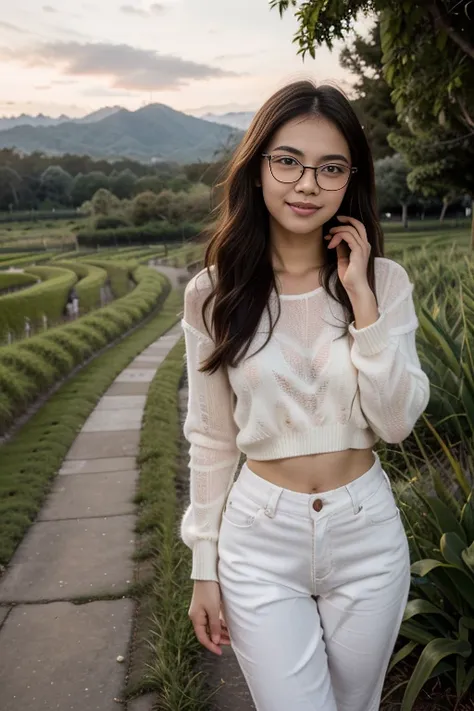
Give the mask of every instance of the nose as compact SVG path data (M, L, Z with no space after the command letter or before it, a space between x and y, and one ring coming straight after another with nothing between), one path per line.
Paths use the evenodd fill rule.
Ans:
M316 174L314 169L310 168L305 168L303 174L297 183L294 190L299 191L306 193L314 193L318 194L320 192L320 188L316 180Z

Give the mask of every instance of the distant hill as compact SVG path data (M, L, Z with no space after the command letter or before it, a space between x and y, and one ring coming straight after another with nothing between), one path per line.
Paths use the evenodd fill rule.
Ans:
M256 112L243 111L241 112L230 112L223 114L218 114L208 113L201 116L202 119L212 122L229 125L245 131L249 126Z
M115 107L105 107L91 113L83 117L77 118L72 118L63 114L55 118L41 114L34 116L25 114L15 117L0 117L0 131L6 130L20 125L41 126L54 126L65 122L88 123L100 120L123 108L115 105Z
M18 125L6 130L0 130L0 148L15 148L26 153L40 151L50 155L58 155L66 153L85 154L95 157L113 159L127 157L148 163L169 160L181 163L213 159L217 151L242 137L242 132L233 127L211 122L182 113L162 104L150 104L135 111L113 107L99 110L99 119L89 116L79 120L69 120L47 126ZM107 111L108 115L100 119L100 111Z

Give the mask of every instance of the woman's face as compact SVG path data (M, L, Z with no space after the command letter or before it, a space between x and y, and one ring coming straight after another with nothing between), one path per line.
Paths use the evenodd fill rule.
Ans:
M290 233L305 234L316 231L326 222L337 213L347 190L347 185L339 190L329 190L321 189L316 182L314 170L306 170L296 183L283 183L276 180L271 173L268 158L262 158L260 177L264 201L270 214L270 222L279 225ZM326 165L335 166L324 170L338 172L337 166L352 167L349 147L347 142L336 126L325 118L312 116L303 118L299 117L284 124L274 135L266 148L265 152L277 156L295 158L305 165L316 166ZM295 203L304 203L313 205L316 209L301 210ZM287 165L291 165L293 161L283 161Z

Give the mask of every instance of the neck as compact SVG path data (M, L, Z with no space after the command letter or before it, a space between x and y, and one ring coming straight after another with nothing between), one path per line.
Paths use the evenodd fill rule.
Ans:
M327 262L322 236L322 227L308 234L294 234L278 225L271 229L270 246L272 265L276 273L283 273L301 275L323 266Z

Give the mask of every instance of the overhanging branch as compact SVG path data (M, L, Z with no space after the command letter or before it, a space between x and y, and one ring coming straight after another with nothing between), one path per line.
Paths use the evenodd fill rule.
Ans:
M432 0L428 4L429 11L433 18L435 23L435 27L443 29L454 42L469 56L474 60L474 46L472 45L450 25L446 17L440 10L436 0Z

